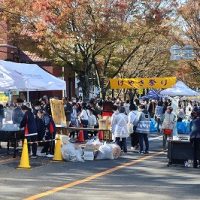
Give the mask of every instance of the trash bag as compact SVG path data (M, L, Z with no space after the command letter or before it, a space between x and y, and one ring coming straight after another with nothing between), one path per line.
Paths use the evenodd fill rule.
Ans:
M186 134L187 130L186 123L184 122L177 122L177 133L180 134Z
M157 133L158 132L157 127L157 122L152 118L151 117L150 126L150 133Z
M115 159L119 158L121 154L121 150L120 146L114 143L113 144L109 144L110 147L111 145L113 157Z
M115 144L116 143L108 144L104 143L106 144L101 145L98 152L97 153L96 158L97 160L106 159L116 159L120 157L121 153L121 147L120 149L119 145Z
M98 160L105 159L114 159L112 146L108 144L103 144L105 145L101 145L98 152L96 159Z
M90 140L86 143L85 150L91 150L89 151L93 150L94 151L99 150L99 148L102 144L103 143L98 140L100 139L92 139Z
M75 145L71 143L68 143L63 145L61 150L62 154L64 160L69 161L75 162L76 161L84 162L84 160L82 158L83 152L81 148L80 147L76 147Z

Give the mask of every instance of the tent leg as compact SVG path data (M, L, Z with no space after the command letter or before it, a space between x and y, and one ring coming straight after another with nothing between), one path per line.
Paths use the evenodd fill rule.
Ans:
M27 102L31 101L30 100L30 96L28 95L30 95L28 90L27 93Z
M63 98L66 97L66 90L63 90L62 92L62 96Z

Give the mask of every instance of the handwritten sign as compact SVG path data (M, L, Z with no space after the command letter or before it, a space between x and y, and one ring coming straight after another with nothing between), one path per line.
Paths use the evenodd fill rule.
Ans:
M62 100L52 99L50 99L50 103L52 115L54 121L56 125L66 126L66 118L64 110L64 104Z

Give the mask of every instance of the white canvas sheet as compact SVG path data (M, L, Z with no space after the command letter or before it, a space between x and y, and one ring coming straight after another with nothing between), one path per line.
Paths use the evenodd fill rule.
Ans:
M161 95L176 96L198 96L199 94L199 93L191 89L181 81L178 81L174 87L166 89L160 92Z
M37 65L35 64L29 64L19 63L4 61L0 60L0 90L3 91L11 90L26 91L35 91L56 90L66 90L66 82L56 77L45 71Z

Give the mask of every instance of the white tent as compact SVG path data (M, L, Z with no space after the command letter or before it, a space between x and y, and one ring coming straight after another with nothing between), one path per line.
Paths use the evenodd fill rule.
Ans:
M14 90L23 91L35 91L56 90L66 90L66 85L65 81L58 78L45 71L37 65L35 64L29 64L19 63L4 61L0 60L0 91Z
M166 89L160 92L161 95L174 96L198 96L199 94L199 93L191 89L181 81L179 81L171 88Z

